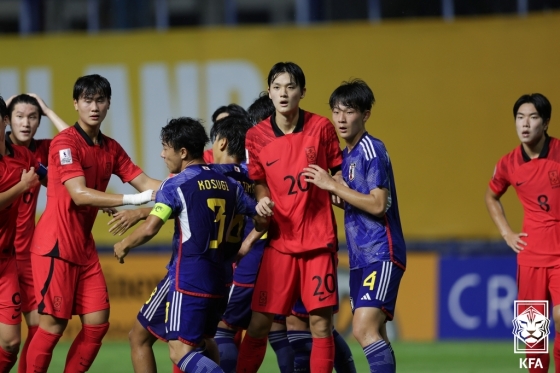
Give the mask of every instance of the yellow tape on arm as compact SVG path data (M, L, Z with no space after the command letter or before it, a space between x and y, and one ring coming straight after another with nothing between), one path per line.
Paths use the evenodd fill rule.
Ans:
M158 217L164 221L165 222L168 220L172 213L172 209L168 206L164 204L160 203L156 203L150 213L150 215L154 215Z

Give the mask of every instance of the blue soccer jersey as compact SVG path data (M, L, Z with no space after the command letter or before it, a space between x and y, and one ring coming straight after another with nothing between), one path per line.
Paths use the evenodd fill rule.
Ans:
M175 219L175 229L172 246L173 252L169 267L169 275L175 279L175 286L177 290L186 294L205 297L220 297L224 295L225 275L223 269L225 254L223 243L226 239L227 232L236 214L255 216L256 202L245 194L241 185L233 180L213 170L208 165L194 165L188 167L177 175L164 181L157 194L154 210L164 205L171 209L171 214Z
M381 188L389 189L389 201L386 213L381 219L347 203L345 205L345 230L349 253L350 269L362 268L373 262L382 261L391 261L404 269L406 262L406 249L400 219L393 171L387 151L382 141L373 137L366 132L352 150L344 149L342 168L343 178L350 188L364 194L369 194L372 189Z

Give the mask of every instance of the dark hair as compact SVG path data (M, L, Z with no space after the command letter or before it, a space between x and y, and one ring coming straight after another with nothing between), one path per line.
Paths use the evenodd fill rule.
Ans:
M96 93L103 97L106 97L109 101L111 98L111 88L110 84L107 79L97 74L92 74L78 78L74 85L73 94L73 99L78 101L80 97L93 97Z
M364 112L370 110L375 102L374 94L368 85L362 80L358 79L354 79L349 81L345 81L337 88L332 93L329 100L329 105L332 111L339 104Z
M543 95L539 93L534 93L532 94L526 94L521 96L515 103L513 109L513 114L515 119L519 109L523 104L528 103L532 103L535 107L539 115L543 120L543 124L550 120L551 116L551 105L548 99Z
M269 97L267 91L263 91L255 101L249 106L248 110L249 118L254 125L269 117L275 112L275 108L272 101Z
M248 116L248 114L246 110L242 107L236 104L230 104L226 106L222 106L215 110L213 114L212 115L212 122L215 123L217 119L218 116L223 113L227 113L230 115L235 115Z
M163 143L172 147L175 151L179 151L182 147L186 149L192 159L202 158L205 145L209 140L204 127L199 120L186 117L178 117L180 118L171 119L166 126L161 129L160 136Z
M0 120L3 120L7 115L8 117L9 113L7 109L6 104L1 95L0 98Z
M245 149L245 138L247 131L253 126L246 116L230 115L217 121L210 130L210 137L213 142L222 138L226 138L228 142L227 149L227 154L230 156L236 157L239 162L246 160Z
M268 75L267 81L269 88L278 75L284 73L288 73L293 79L302 92L305 87L305 76L301 68L296 64L292 62L279 62L274 65L271 69Z
M16 105L21 103L25 104L29 104L37 107L39 115L44 115L44 114L37 99L29 95L25 94L22 94L18 95L13 98L8 106L8 112L10 116L12 116L11 115L15 109ZM40 116L39 119L40 121Z

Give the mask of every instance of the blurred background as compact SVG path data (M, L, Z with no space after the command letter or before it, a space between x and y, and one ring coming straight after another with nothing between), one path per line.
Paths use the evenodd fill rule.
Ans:
M72 87L77 77L96 72L108 78L113 88L112 106L101 131L117 139L149 176L164 178L168 172L160 158L159 129L172 117L189 116L203 119L209 128L211 113L220 106L235 102L247 108L265 87L268 70L279 60L299 63L307 77L307 92L302 108L329 117L328 97L342 81L361 77L372 87L377 100L367 125L368 131L385 142L394 166L402 222L408 246L408 264L399 295L395 320L391 325L392 338L402 341L429 341L459 339L511 339L516 267L516 256L503 242L488 215L483 198L497 160L519 144L514 128L513 104L521 94L539 92L547 96L555 109L560 101L560 0L118 0L0 0L0 94L6 98L20 92L35 92L70 125L78 118L72 106ZM110 255L117 238L108 234L107 218L100 215L94 231L108 283L113 307L109 337L125 339L135 314L165 272L173 226L169 225L151 243L131 254L123 267ZM349 333L351 317L347 290L348 270L342 214L339 209L341 311L336 318L339 331ZM522 210L512 190L502 199L511 226L521 231ZM54 137L54 128L45 117L35 138ZM117 179L111 181L111 192L132 192ZM559 133L554 114L548 132L553 136ZM44 196L38 209L45 208Z

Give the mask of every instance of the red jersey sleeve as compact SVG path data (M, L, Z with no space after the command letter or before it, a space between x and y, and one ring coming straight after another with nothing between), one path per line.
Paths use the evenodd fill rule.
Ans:
M131 181L142 173L142 170L138 166L134 164L129 156L119 143L113 140L113 144L115 151L115 161L112 173L116 175L121 179L123 183L127 183Z
M325 146L326 144L327 156L328 168L332 169L341 165L342 163L342 152L340 148L340 143L333 124L327 119L328 125L327 123L323 132L323 139Z
M493 176L489 184L489 186L493 192L500 196L505 193L508 188L511 184L509 178L509 174L507 164L507 156L502 158L501 158L495 168Z
M82 159L80 159L80 153L74 140L68 136L60 134L53 139L49 152L49 163L50 167L54 167L57 169L60 176L60 182L63 183L68 180L77 177L84 176L84 172L82 166Z
M265 172L259 157L260 149L258 149L256 138L258 136L255 126L247 132L246 139L247 163L248 168L249 176L252 180L266 180Z

